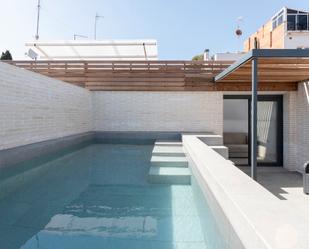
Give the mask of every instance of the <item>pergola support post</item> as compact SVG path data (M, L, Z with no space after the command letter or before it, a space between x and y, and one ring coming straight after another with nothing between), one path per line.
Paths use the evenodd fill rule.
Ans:
M257 180L257 128L257 113L258 93L258 60L255 56L252 60L252 92L251 113L251 177L255 180Z

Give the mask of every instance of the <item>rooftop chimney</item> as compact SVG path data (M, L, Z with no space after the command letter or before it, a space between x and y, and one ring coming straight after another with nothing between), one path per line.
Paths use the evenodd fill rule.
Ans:
M204 61L209 61L210 60L209 49L205 49L204 54Z

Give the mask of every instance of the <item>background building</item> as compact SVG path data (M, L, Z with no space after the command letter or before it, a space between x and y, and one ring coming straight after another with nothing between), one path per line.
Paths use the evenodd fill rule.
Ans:
M288 49L305 48L309 48L309 21L308 12L301 11L283 7L280 11L276 13L273 17L256 32L249 37L244 43L244 51L246 52L254 48L254 42L255 38L257 39L259 48L270 49L268 48L279 49Z

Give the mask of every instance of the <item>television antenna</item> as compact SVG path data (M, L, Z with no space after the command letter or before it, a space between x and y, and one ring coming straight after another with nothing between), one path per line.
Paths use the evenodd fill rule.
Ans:
M94 31L94 40L96 40L97 34L97 23L100 18L104 18L104 16L97 15L99 14L97 12L95 16Z
M36 32L35 39L38 40L39 38L39 29L40 15L40 11L41 7L40 0L38 0L37 9L37 17L36 28Z

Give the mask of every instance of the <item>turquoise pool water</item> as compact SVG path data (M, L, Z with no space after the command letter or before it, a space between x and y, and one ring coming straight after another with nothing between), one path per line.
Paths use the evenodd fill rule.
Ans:
M200 214L196 204L205 205L196 200L196 193L194 194L191 186L171 185L152 185L147 183L147 177L153 145L98 144L94 144L38 165L33 169L29 166L26 172L33 172L17 174L10 178L23 183L0 200L0 249L35 249L39 248L50 249L149 249L188 249L221 248L206 246L205 223L202 219L210 220L209 213ZM214 245L220 240L214 229L209 227L212 237L216 237Z

